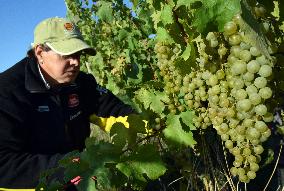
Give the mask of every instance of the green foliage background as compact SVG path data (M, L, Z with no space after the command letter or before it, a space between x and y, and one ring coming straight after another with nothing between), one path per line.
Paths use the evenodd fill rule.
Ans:
M78 175L85 177L78 187L79 190L107 190L123 188L142 190L151 182L162 176L166 181L168 175L178 173L176 178L184 177L179 186L180 190L185 190L189 184L192 189L210 188L210 183L217 181L220 186L226 182L226 177L224 176L227 172L223 154L222 146L215 134L211 131L205 132L196 129L191 121L195 112L187 108L172 115L167 108L171 99L165 91L165 82L159 73L157 62L157 56L154 50L155 44L160 43L179 48L175 64L176 72L182 77L189 73L196 66L199 53L195 42L198 37L204 38L209 31L222 32L225 23L232 20L233 16L245 9L241 0L132 0L133 7L127 7L122 0L65 0L68 11L68 17L77 23L84 37L97 51L96 56L87 56L81 59L83 64L81 69L94 75L99 83L106 87L142 114L138 116L129 117L130 129L125 129L124 124L117 123L112 128L109 141L99 141L92 137L86 141L87 149L81 153L74 152L64 160L61 165L66 168L65 177L66 181ZM283 2L278 1L278 11L274 4L264 0L260 0L270 13L274 11L276 20L280 25L284 23ZM57 188L63 184L54 180L50 186L46 186L44 179L39 187ZM80 156L82 162L73 164L69 161L75 156ZM260 35L247 24L247 29L251 31L252 37ZM145 130L143 119L148 120L148 131ZM156 128L155 118L160 118L159 129ZM182 94L177 96L182 105L184 98ZM93 176L98 177L96 181L91 180ZM201 161L201 165L196 165L197 161ZM169 185L174 179L166 183ZM247 3L256 3L252 0ZM251 16L248 20L254 20ZM261 43L264 39L258 39Z

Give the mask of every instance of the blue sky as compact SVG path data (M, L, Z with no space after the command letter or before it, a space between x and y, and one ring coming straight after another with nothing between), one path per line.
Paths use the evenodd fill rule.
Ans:
M66 16L66 8L64 0L11 0L13 1L6 0L2 0L0 7L0 68L0 72L2 72L16 63L25 57L27 51L30 47L30 45L33 40L33 31L35 27L38 23L44 19L55 16L64 17ZM130 5L128 0L124 0L126 4Z
M66 14L66 9L64 0L12 0L14 1L2 0L0 8L0 60L0 72L2 72L9 67L13 65L20 60L25 57L26 53L30 46L30 44L33 40L33 31L35 26L42 20L46 18L55 16L64 17Z

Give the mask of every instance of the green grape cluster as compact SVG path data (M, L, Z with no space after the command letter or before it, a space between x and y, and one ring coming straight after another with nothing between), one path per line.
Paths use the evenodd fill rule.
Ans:
M199 51L201 57L197 60L200 62L199 67L195 69L183 78L182 89L184 93L185 105L195 111L196 116L192 119L194 124L197 128L205 129L212 124L214 128L220 136L225 146L234 157L233 167L229 170L233 176L238 176L240 181L248 183L251 179L254 179L259 168L260 156L263 151L262 143L272 134L266 123L272 121L273 117L269 107L269 99L274 95L269 83L272 82L272 73L274 66L274 61L266 57L257 47L252 45L247 39L246 33L242 30L238 22L241 18L237 15L233 20L225 24L223 33L208 33L205 39L206 42L200 42L201 45ZM208 46L209 48L203 47Z
M267 100L272 97L273 92L268 85L271 80L272 72L274 64L260 52L258 48L245 41L245 35L239 27L236 21L233 21L226 24L224 28L224 34L230 47L230 51L225 67L226 73L225 77L228 83L228 92L230 96L231 107L234 111L235 115L231 116L221 123L213 123L215 128L225 143L225 147L234 155L235 159L233 163L233 166L230 171L234 176L238 176L240 181L244 182L248 182L256 176L256 172L259 168L258 164L260 160L260 155L263 151L262 142L266 141L271 134L270 130L265 123L273 121L273 116L269 111Z
M173 49L168 45L157 42L154 49L157 55L158 62L157 63L158 66L160 71L160 74L163 78L165 85L165 91L168 96L169 96L170 100L168 104L168 109L170 113L175 114L178 112L181 112L185 110L185 106L180 103L178 96L181 91L182 87L182 77L179 72L175 67L174 63L176 56L175 56L178 51L178 47L174 47Z

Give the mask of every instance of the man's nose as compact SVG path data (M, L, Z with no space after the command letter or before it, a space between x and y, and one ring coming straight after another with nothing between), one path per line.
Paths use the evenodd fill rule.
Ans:
M70 65L72 65L76 67L80 65L80 58L69 58L70 60Z

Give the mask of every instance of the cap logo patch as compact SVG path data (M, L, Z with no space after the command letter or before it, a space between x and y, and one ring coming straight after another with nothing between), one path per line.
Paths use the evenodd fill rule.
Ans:
M72 108L78 106L79 104L79 98L77 94L71 94L70 96L69 94L68 107Z
M68 31L70 32L74 30L75 27L74 27L73 23L68 22L64 24L64 28Z

